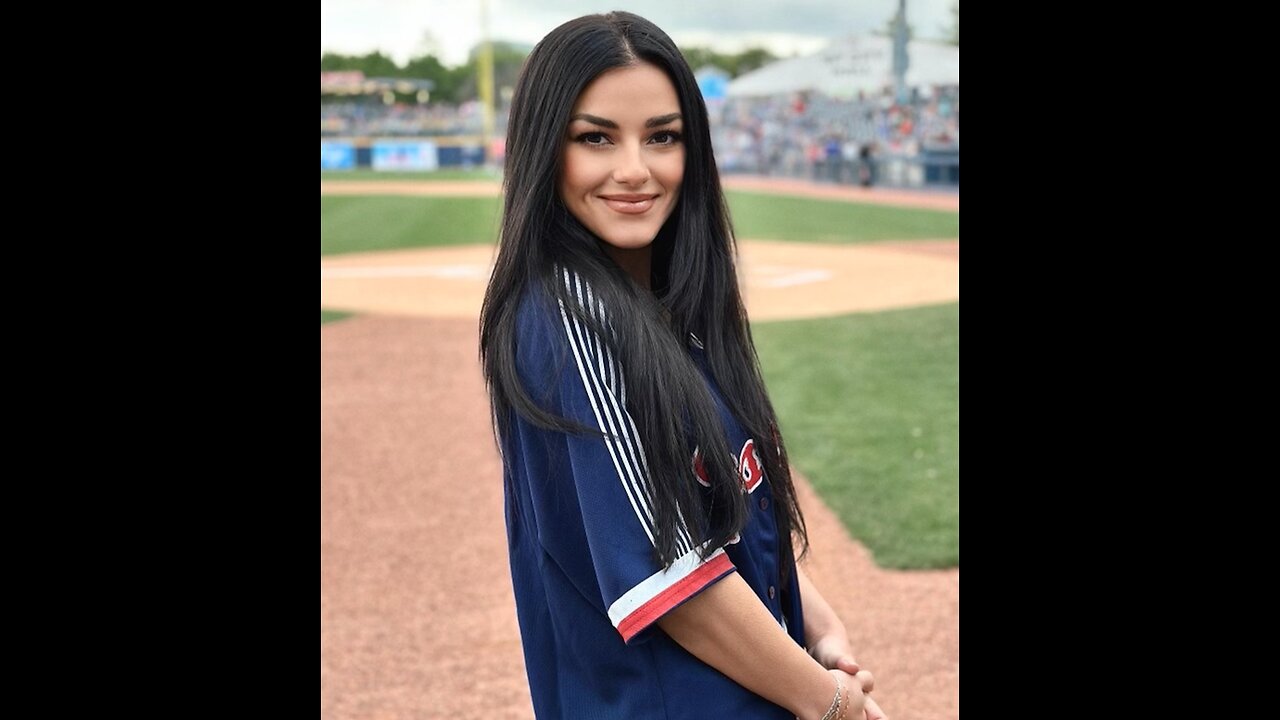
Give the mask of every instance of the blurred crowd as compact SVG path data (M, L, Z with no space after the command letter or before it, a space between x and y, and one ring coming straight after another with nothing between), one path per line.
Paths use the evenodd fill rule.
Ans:
M851 184L873 185L888 162L919 162L919 158L949 157L954 152L958 178L959 121L959 86L937 86L913 89L907 102L899 104L888 90L879 95L840 99L807 92L769 98L713 100L708 103L715 153L722 172L797 177ZM392 137L477 136L482 133L482 107L474 101L459 105L398 103L387 105L371 97L366 101L321 102L322 137ZM500 138L506 131L506 108L501 108L495 120L495 133Z
M482 131L482 117L480 103L472 101L459 105L402 103L384 104L376 96L364 101L321 102L322 138L333 137L410 137L464 135L479 135Z
M925 153L959 153L959 94L958 85L913 91L907 103L897 103L890 93L870 97L863 95L848 100L808 93L764 99L731 99L712 105L713 142L721 171L810 178L837 182L871 184L876 166L882 158L915 158Z

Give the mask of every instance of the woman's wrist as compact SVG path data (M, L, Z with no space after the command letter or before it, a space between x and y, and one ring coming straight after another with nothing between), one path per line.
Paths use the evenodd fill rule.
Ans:
M835 679L836 685L832 701L826 712L820 720L844 720L847 714L848 706L848 692L846 684L838 671L829 671Z
M841 715L840 708L846 706L848 693L847 681L842 678L842 672L829 670L825 672L826 680L816 686L823 688L823 692L811 692L807 694L805 706L797 713L798 720L836 720Z

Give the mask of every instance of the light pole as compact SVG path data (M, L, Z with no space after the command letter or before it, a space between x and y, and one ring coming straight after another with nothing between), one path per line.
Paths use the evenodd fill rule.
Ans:
M480 0L481 15L482 45L480 50L478 86L483 115L483 125L482 138L484 163L487 168L491 159L490 149L494 128L493 88L494 84L492 43L489 36L488 0Z
M899 0L898 9L893 21L893 58L892 69L894 77L894 81L896 102L900 105L905 105L908 99L905 75L909 66L909 58L907 49L908 41L906 14L906 0Z

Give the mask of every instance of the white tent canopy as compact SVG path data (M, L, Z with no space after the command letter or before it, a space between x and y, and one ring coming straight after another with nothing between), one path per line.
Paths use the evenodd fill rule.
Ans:
M731 82L728 89L728 97L768 96L809 90L836 97L851 97L862 91L868 94L877 94L884 88L893 86L892 61L892 40L886 36L851 36L834 42L814 55L782 60L743 75ZM906 75L907 87L959 84L958 47L926 41L910 41L908 45L909 66Z

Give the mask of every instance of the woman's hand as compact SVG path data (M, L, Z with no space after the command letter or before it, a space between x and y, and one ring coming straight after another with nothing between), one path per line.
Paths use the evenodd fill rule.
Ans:
M809 579L801 567L797 566L797 578L800 586L805 622L805 636L812 639L807 651L818 663L829 670L847 673L857 680L853 688L861 687L862 693L869 693L874 687L874 679L870 672L861 669L853 655L845 626ZM845 716L847 720L888 720L884 713L870 696L866 696L862 705L863 712Z
M864 710L866 720L889 720L884 713L879 707L875 700L869 696L865 696Z
M808 651L811 656L827 669L838 669L855 676L860 672L861 668L853 656L847 636L839 635L834 633L829 635L819 638L809 646Z
M823 667L844 672L856 680L863 693L870 693L874 688L874 678L869 671L862 670L853 655L847 636L836 634L830 634L815 641L809 648L809 652ZM887 717L871 696L866 696L863 708L866 720L887 720ZM850 720L860 720L856 714L850 716Z

